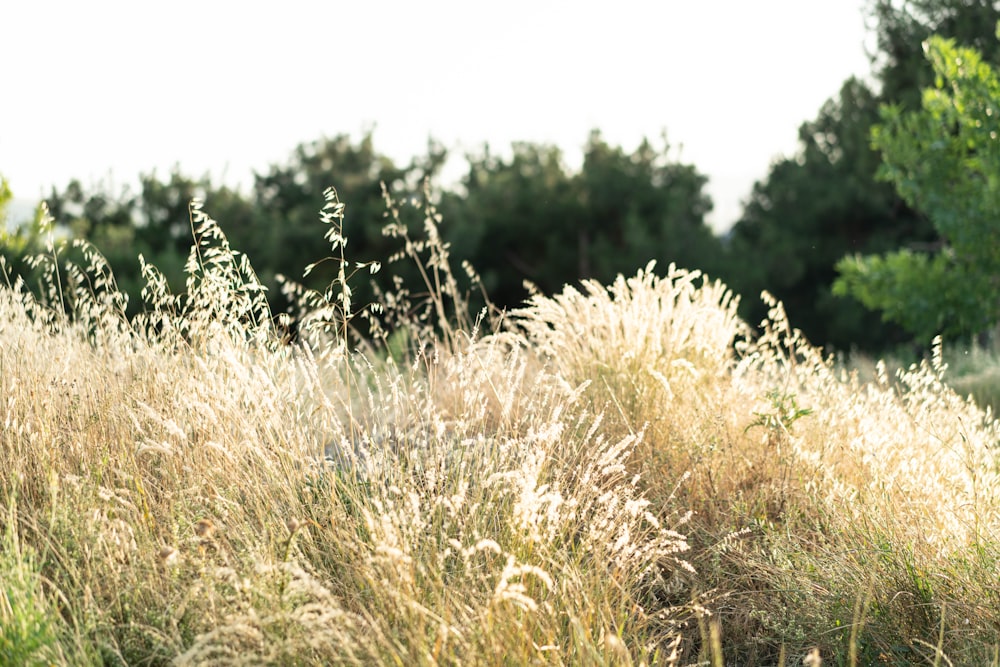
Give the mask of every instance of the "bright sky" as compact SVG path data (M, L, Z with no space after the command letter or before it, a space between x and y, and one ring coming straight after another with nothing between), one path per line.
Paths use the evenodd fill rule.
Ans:
M28 0L3 4L0 20L0 170L20 199L35 199L77 177L87 186L110 176L117 188L154 169L164 178L175 163L191 177L208 173L214 182L249 187L253 171L287 160L297 144L345 132L356 138L373 125L375 148L402 163L424 152L431 135L460 156L488 142L495 153L520 140L558 144L575 167L591 128L600 128L607 140L632 151L644 135L657 140L663 130L682 158L710 177L708 189L717 207L710 220L716 228L727 228L738 216L754 181L764 177L773 158L795 152L798 125L813 117L849 75L866 75L864 0L681 0L593 2L431 0L234 2L218 0L125 1ZM460 176L460 161L448 178Z

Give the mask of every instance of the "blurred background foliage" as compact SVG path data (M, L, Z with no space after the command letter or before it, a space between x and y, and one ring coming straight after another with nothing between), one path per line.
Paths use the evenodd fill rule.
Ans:
M721 273L744 298L744 315L753 323L765 315L765 307L753 296L765 288L784 302L795 326L800 327L813 342L845 351L859 349L876 353L914 339L913 334L894 322L887 322L852 298L833 294L837 262L848 254L875 255L905 248L918 254L940 246L940 238L928 216L899 195L892 184L877 178L882 156L871 145L872 128L879 123L883 104L914 111L920 107L922 90L934 84L934 72L922 44L935 33L981 50L986 61L998 62L1000 47L994 34L1000 10L994 2L979 0L877 0L869 5L875 48L871 81L849 80L820 110L816 119L803 123L799 130L800 153L775 163L766 179L757 183L730 237L730 271Z
M948 245L924 200L879 176L884 157L872 144L873 128L886 121L882 108L901 114L920 110L923 90L935 85L935 74L922 46L934 34L978 50L984 63L1000 64L1000 45L995 34L1000 7L984 0L872 0L867 9L873 38L872 73L866 80L851 78L799 130L798 153L776 161L748 195L742 215L726 233L717 236L705 221L713 205L705 190L707 177L682 159L664 137L645 140L632 152L608 143L597 129L585 140L583 165L571 170L555 146L519 142L499 156L487 146L465 157L465 172L458 183L442 186L439 176L448 152L434 141L408 164L396 164L376 149L372 135L325 137L297 147L284 164L273 164L256 174L247 193L180 172L142 174L138 190L100 185L87 189L75 180L45 199L62 234L90 239L107 257L122 287L131 294L130 311L141 309L138 253L162 270L175 290L183 288L183 267L192 238L187 205L193 197L205 200L204 210L221 223L233 247L248 254L279 313L289 308L277 284L280 274L320 290L334 277L335 263L322 264L305 280L301 268L329 255L318 216L326 187L333 185L347 206L345 225L350 260L385 262L399 244L382 234L385 208L381 183L401 202L429 197L443 218L440 230L454 260L469 260L495 305L515 308L528 294L526 282L549 294L584 277L607 282L656 258L662 270L671 262L720 278L742 296L741 314L753 325L766 314L758 293L766 289L784 302L793 322L814 343L833 350L877 353L924 340L928 321L941 313L922 315L918 324L880 314L877 304L833 288L844 257L879 257L891 252L926 257ZM25 253L40 248L38 220L4 236L0 251L16 272ZM979 334L996 324L993 316L941 330L955 338ZM402 220L419 239L423 228L421 211L403 206ZM402 263L372 277L384 291L394 289L390 274L406 271ZM355 285L357 305L375 297L371 286ZM988 210L977 224L996 226ZM475 306L478 289L468 286Z
M937 78L934 87L925 88L920 109L903 112L896 104L882 107L882 122L873 128L873 143L884 159L877 176L892 183L907 203L925 212L941 239L940 247L931 253L917 253L905 248L881 255L845 257L837 266L841 276L834 285L835 293L850 295L898 323L925 345L938 333L951 337L985 331L1000 318L1000 115L1000 77L975 49L958 47L954 41L935 36L925 44Z

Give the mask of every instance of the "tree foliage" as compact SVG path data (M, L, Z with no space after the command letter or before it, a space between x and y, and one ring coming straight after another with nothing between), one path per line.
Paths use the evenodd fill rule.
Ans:
M523 143L513 145L510 159L501 159L488 152L471 157L461 192L445 193L441 208L450 229L446 229L457 256L468 258L480 273L491 298L501 306L517 306L527 295L522 283L527 282L548 294L585 277L608 282L619 273L629 273L652 259L712 271L720 264L721 246L704 220L712 205L703 189L708 179L693 166L675 160L665 139L659 147L644 139L632 153L610 144L595 130L585 146L583 164L576 173L568 168L558 147Z
M13 196L6 178L0 176L0 227L6 230L7 218L7 208Z
M993 34L993 27L1000 18L1000 8L994 0L871 0L868 12L873 21L877 49L873 59L875 74L881 86L883 100L896 102L911 110L920 106L921 91L934 83L935 75L922 46L934 34L956 39L959 43L976 49L994 63L998 54L998 47Z
M926 213L945 244L932 255L904 249L882 255L846 257L837 265L841 275L836 284L837 292L852 295L871 309L882 311L884 318L900 323L924 343L938 334L954 337L979 333L1000 319L1000 202L1000 78L976 49L958 47L954 40L932 37L927 43L927 55L937 78L936 85L924 91L921 110L905 112L896 104L882 109L882 123L873 128L872 141L884 156L880 177L894 184L901 196L911 205Z
M826 102L815 120L803 124L799 129L800 153L774 163L766 180L756 184L741 218L732 231L729 248L733 259L726 279L745 296L743 315L753 323L763 319L767 306L751 297L766 289L783 301L795 324L813 341L843 349L854 347L871 348L902 339L901 333L884 326L873 326L864 308L853 302L835 299L830 288L835 276L834 264L848 252L888 250L909 239L931 240L930 227L895 195L891 187L874 180L879 158L869 145L869 129L878 117L878 97L865 82L852 78L844 84L838 97Z
M344 234L350 243L347 254L354 259L387 261L398 252L401 240L384 234L386 208L382 188L383 182L398 202L430 197L443 214L440 233L452 256L476 267L495 306L516 307L526 298L525 280L549 294L584 277L610 281L617 273L628 273L652 260L711 270L720 263L721 246L704 221L712 203L703 190L708 179L694 168L675 159L665 141L659 147L645 140L632 152L609 144L595 131L586 144L582 168L571 171L555 147L528 143L513 144L509 158L496 157L485 146L481 154L467 157L468 169L458 188L424 192L424 180L436 177L447 156L439 145L430 141L426 154L401 167L376 150L370 133L355 142L343 135L300 145L285 164L275 164L256 176L249 196L213 185L209 178L191 179L175 170L163 181L154 173L141 176L139 190L111 192L104 186L87 193L76 180L48 199L56 219L104 251L125 289L135 295L141 287L137 252L163 269L173 288L183 286L183 265L192 239L187 203L197 197L222 225L232 245L250 256L277 313L290 306L281 293L279 275L302 283L305 288L321 289L334 279L335 264L321 261L330 253L318 221L326 188L333 184L345 206ZM418 244L425 230L421 213L403 205L395 222ZM421 284L411 268L402 264L370 279L382 290L396 290L390 275L399 273L409 285ZM375 298L367 284L353 285L358 304ZM303 266L316 264L308 278L302 275Z
M43 247L42 237L44 232L44 211L39 205L32 219L26 224L22 223L11 229L8 217L8 208L13 199L13 194L6 178L0 176L0 283L4 282L12 276L21 276L27 279L32 272L26 260L31 255L39 252Z
M370 133L355 142L344 134L297 146L287 163L273 164L256 176L249 193L213 184L209 177L191 178L176 168L164 179L155 173L141 174L137 191L124 186L116 191L106 182L87 190L75 179L62 191L53 190L47 201L54 218L74 236L87 238L105 254L123 289L131 294L130 315L142 306L137 296L142 285L138 254L161 269L174 291L184 288L184 265L193 239L189 203L197 198L222 224L232 246L250 256L277 312L285 310L290 305L282 295L279 275L302 283L306 288L321 289L333 279L334 266L323 263L306 279L302 267L323 260L330 252L318 214L325 204L324 191L333 183L348 204L347 229L353 255L364 258L385 254L390 243L381 235L383 207L381 181L410 192L421 178L434 175L443 160L443 151L435 145L429 146L428 155L401 169L374 148ZM366 285L360 285L358 298L371 297Z
M892 104L901 117L920 106L920 89L934 83L934 72L921 51L921 42L935 32L981 49L984 62L998 62L1000 47L991 34L1000 12L994 3L980 0L871 0L868 7L875 37L872 79L851 78L799 131L799 151L773 163L766 178L753 186L741 217L724 241L715 237L704 221L713 204L705 193L706 177L663 142L644 141L632 151L608 143L597 130L587 139L581 167L570 169L558 147L521 142L499 155L485 148L469 156L461 183L428 194L445 220L439 230L453 257L474 265L495 305L512 308L524 301L527 282L548 294L584 277L606 282L653 259L717 275L744 296L741 313L751 324L762 320L767 306L755 297L765 289L784 301L794 323L816 344L875 351L910 340L919 320L944 329L955 319L943 306L961 303L978 274L960 268L961 244L951 238L946 252L927 256L926 249L941 244L941 214L923 197L911 196L876 177L882 160L871 144L871 128L884 120L879 108ZM175 170L162 180L155 174L144 175L137 190L83 189L77 181L48 199L56 219L104 250L127 292L139 291L138 252L163 269L172 286L179 287L191 232L186 203L197 196L222 224L233 245L250 255L277 313L289 306L279 289L282 275L317 290L331 283L333 264L320 263L308 278L301 269L325 258L328 250L317 220L326 187L333 185L347 206L343 225L350 258L385 261L397 251L400 239L384 236L383 181L399 202L423 197L423 179L439 175L448 153L431 141L426 154L398 165L376 149L370 132L357 141L343 135L300 145L285 163L272 165L256 175L249 193L214 186L208 178L192 179ZM839 260L852 254L882 257L867 264L867 282L855 295L880 296L888 314L884 322L860 301L833 289ZM399 222L418 246L423 228L423 215L403 206ZM902 309L903 299L885 297L891 290L921 292L923 301ZM388 276L408 268L398 265L373 278L383 290L395 290ZM375 293L356 284L356 302L366 302ZM910 267L908 281L900 280L900 267Z
M881 158L870 144L870 129L881 120L879 109L886 102L910 110L920 103L920 87L933 80L933 74L922 55L920 43L935 31L971 43L991 42L990 59L999 51L989 38L999 15L994 3L965 0L874 0L868 7L878 49L873 55L874 81L847 80L837 96L823 105L816 119L800 126L798 154L774 162L766 179L755 185L741 218L731 231L728 247L731 262L723 277L744 296L742 314L753 323L763 318L767 307L752 296L766 289L784 302L795 326L801 328L813 342L845 350L856 347L876 351L909 339L909 333L894 321L882 322L856 300L841 297L833 292L837 262L846 254L879 254L902 248L917 249L938 242L938 234L928 218L877 176Z

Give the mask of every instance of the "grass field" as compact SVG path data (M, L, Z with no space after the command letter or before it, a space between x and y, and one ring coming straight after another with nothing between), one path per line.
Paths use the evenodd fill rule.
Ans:
M366 344L350 333L365 322L350 303L348 262L327 294L302 293L298 340L284 340L286 320L272 317L252 269L208 217L194 208L195 245L185 294L171 295L154 267L147 267L146 314L128 322L112 277L98 255L85 246L63 250L82 258L75 269L50 254L37 262L41 293L16 282L0 289L0 541L0 664L77 665L255 664L520 665L861 664L1000 665L1000 496L997 423L946 385L940 358L865 382L837 368L790 328L780 304L773 303L765 334L751 340L727 288L694 272L651 265L608 286L588 282L552 297L537 295L513 313L469 314L435 231L433 210L425 211L427 243L405 245L423 269L430 298L391 299ZM336 261L343 261L341 208L332 193L323 217Z

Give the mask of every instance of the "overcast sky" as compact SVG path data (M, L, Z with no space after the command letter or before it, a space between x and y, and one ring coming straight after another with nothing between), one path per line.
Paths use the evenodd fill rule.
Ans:
M168 2L18 0L0 9L0 169L19 199L34 199L78 177L86 186L111 177L118 186L137 183L138 174L155 170L164 177L175 163L189 176L210 175L214 182L249 187L253 171L287 159L297 144L346 132L356 138L373 125L375 148L401 162L424 152L430 135L460 156L488 141L495 152L518 140L558 144L574 167L591 128L601 128L607 140L632 151L643 136L658 138L663 130L682 158L710 177L708 189L717 207L710 220L719 229L735 221L754 181L764 177L773 158L794 153L798 125L811 118L849 75L866 76L864 0L685 0L586 2L437 0L394 2L172 0Z

